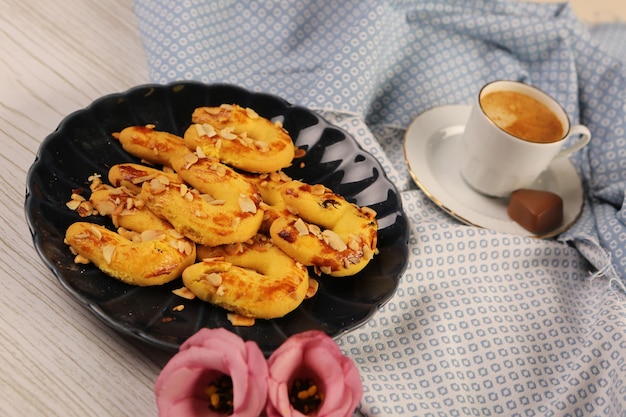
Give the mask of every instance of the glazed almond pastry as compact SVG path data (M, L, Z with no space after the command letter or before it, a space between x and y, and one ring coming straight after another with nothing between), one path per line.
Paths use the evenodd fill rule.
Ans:
M178 182L182 184L183 180L179 175L174 172L170 172L140 164L130 163L121 163L113 166L109 169L108 176L109 183L115 187L123 187L135 194L139 194L141 190L141 184L159 176L166 176L170 182Z
M290 165L294 157L295 147L291 138L282 126L260 116L250 108L244 108L237 105L224 104L218 107L202 107L195 109L192 115L192 125L184 132L184 140L190 150L200 147L207 156L216 157L227 165L253 173L265 173L279 170Z
M351 203L320 184L310 185L295 180L283 185L280 190L284 202L292 216L277 218L270 227L270 235L278 247L302 264L315 267L321 272L338 278L356 274L368 264L377 250L377 228L376 213L368 207L361 208Z
M125 187L116 187L116 188L96 190L92 193L89 200L100 215L109 216L115 227L120 227L140 233L149 230L169 230L174 228L171 224L157 216L144 205L143 201L139 199Z
M150 210L173 225L176 230L196 243L214 246L245 241L256 235L263 218L263 213L259 208L260 198L256 201L253 196L239 193L236 187L232 187L226 182L216 189L214 195L202 194L197 190L189 187L185 184L170 183L160 176L150 181L143 183L140 198Z
M145 126L131 126L124 129L120 132L113 135L127 152L143 160L156 165L169 166L170 159L175 155L184 154L191 152L186 146L182 138L176 135L166 132L155 130L153 125Z
M261 196L263 201L261 206L264 211L264 217L260 229L261 232L268 234L272 223L279 218L291 215L281 195L281 189L285 183L290 182L292 179L281 171L264 174L250 174L244 176L248 181L255 185Z
M259 235L245 243L216 247L198 246L198 258L203 260L185 269L183 273L183 282L198 298L222 307L230 311L249 317L268 319L282 317L297 308L303 301L309 288L309 279L307 269L283 252L266 237Z
M91 262L105 273L121 281L132 285L143 286L161 285L180 277L184 269L195 262L196 256L196 247L174 231L152 231L143 233L144 239L138 242L132 241L104 227L88 222L75 222L66 230L65 241L76 255Z

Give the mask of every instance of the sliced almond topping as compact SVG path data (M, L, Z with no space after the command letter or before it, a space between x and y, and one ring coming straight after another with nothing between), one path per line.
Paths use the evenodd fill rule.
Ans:
M164 232L159 230L147 230L142 232L141 231L140 237L141 235L141 241L144 242L155 240L157 240L164 236Z
M309 286L306 293L305 297L306 299L311 298L317 293L319 287L319 283L317 280L313 278L309 278Z
M180 287L182 288L175 289L171 292L174 293L174 294L183 298L191 300L195 298L195 294L190 290L186 287Z
M280 180L285 181L283 182L288 182L292 180L292 178L288 176L285 172L281 170L278 173Z
M150 184L150 192L153 194L157 194L165 191L166 187L166 185L158 179L156 178L152 180L151 180L149 184Z
M206 282L212 286L216 287L220 286L223 280L221 275L219 273L211 272L212 273L204 274L202 277Z
M81 203L81 201L75 200L71 200L67 202L66 205L70 210L74 211L78 208Z
M294 226L297 231L299 236L305 236L309 234L309 229L306 223L300 218L299 218L295 221Z
M318 268L322 273L326 274L330 274L332 272L332 268L329 266L322 266Z
M200 146L197 146L195 152L199 159L205 159L206 157L206 155L203 150Z
M255 203L248 195L244 194L240 194L238 202L239 202L239 206L244 213L253 213L253 214L257 212L257 207Z
M164 175L159 175L155 178L164 185L170 185L170 179L168 176Z
M89 229L94 236L99 240L102 238L102 234L100 230L95 226L89 226Z
M157 174L156 173L152 173L147 175L133 178L131 181L132 183L136 185L144 182L149 181L155 178L156 178Z
M341 252L347 249L347 245L343 241L339 235L333 231L327 229L322 232L322 236L324 237L324 241L335 250Z
M233 326L244 327L250 327L254 325L255 321L255 319L251 317L244 316L236 313L227 313L227 318L231 323Z
M188 188L186 184L181 184L179 189L180 195L181 197L185 197L188 191Z
M217 134L214 127L211 125L206 123L204 124L197 124L195 125L196 131L199 136L208 136L209 138L213 137Z
M115 247L114 245L106 244L108 245L103 245L101 249L103 257L106 263L109 264L111 263L113 255L115 251Z
M233 133L234 127L232 126L227 126L219 131L219 136L224 139L229 140L233 140L237 138L237 135Z
M321 237L322 231L320 227L314 224L309 224L308 227L310 233L318 237Z
M87 258L81 255L76 255L74 259L74 262L77 264L89 264L90 262Z
M187 153L189 154L185 154L184 158L186 163L185 168L186 169L187 169L199 161L199 156L195 153Z
M260 116L252 109L247 107L246 109L245 107L246 115L251 119L258 119Z

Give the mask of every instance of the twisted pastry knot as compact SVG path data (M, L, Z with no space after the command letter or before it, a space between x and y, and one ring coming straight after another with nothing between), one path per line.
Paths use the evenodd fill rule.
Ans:
M193 149L200 147L205 154L216 158L228 165L252 173L267 173L280 170L291 165L295 152L295 147L291 138L280 123L273 123L269 120L258 115L254 110L236 105L225 104L218 107L202 107L195 109L192 115L192 124L184 134L184 140L188 148Z
M305 298L309 289L309 278L307 269L276 246L266 236L258 235L247 242L216 247L198 246L198 257L201 261L185 269L183 273L183 284L202 300L207 301L244 316L267 319L281 317L298 307Z
M362 270L369 262L377 250L377 224L375 211L366 207L361 208L349 202L322 185L311 185L294 180L283 184L279 189L284 207L291 215L277 217L270 226L270 235L277 246L302 264L314 267L323 273L337 277L343 277L353 275Z

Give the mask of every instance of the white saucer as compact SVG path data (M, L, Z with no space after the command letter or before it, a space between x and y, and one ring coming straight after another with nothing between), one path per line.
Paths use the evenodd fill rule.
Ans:
M450 105L433 108L421 114L411 123L406 132L404 140L404 149L405 159L414 181L432 201L454 217L467 224L521 236L552 237L568 229L579 218L583 205L583 188L579 177L568 157L555 160L530 188L538 189L554 192L563 199L564 211L563 222L560 227L540 236L531 233L510 219L507 213L508 199L487 197L472 190L462 178L459 172L459 141L470 112L470 105Z

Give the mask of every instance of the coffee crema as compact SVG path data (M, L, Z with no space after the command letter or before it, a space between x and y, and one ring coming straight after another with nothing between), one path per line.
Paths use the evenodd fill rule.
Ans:
M551 143L562 139L565 133L563 125L557 116L547 106L536 99L520 92L512 91L496 91L485 94L480 100L481 107L488 118L504 131L516 137L530 142L541 143Z

